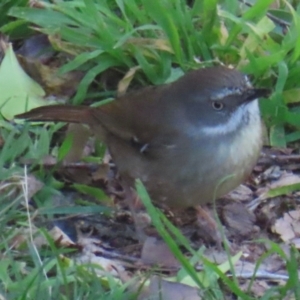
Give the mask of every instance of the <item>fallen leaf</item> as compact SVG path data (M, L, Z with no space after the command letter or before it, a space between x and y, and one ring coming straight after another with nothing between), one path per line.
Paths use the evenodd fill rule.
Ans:
M130 69L120 81L118 84L118 96L121 96L125 94L127 90L130 83L134 77L135 74L135 72L142 68L139 66L135 66L137 67L130 68Z
M48 104L50 103L43 99L45 93L41 86L30 78L23 70L20 66L10 43L5 51L5 55L0 66L0 102L1 112L4 117L9 120L13 119L14 115L22 113L33 108Z
M157 300L163 299L166 300L195 300L206 299L201 296L201 291L197 288L186 285L181 283L175 282L169 282L164 280L157 276L153 276L150 280L150 283L148 287L144 287L142 292L137 299L142 300L146 299Z
M147 237L146 241L144 243L142 250L141 256L141 260L145 263L151 265L161 265L165 267L179 267L179 263L177 259L173 255L165 242L154 237Z
M281 239L285 242L293 242L293 239L298 239L300 235L300 211L298 210L294 210L288 212L284 214L282 218L278 219L272 227L272 231L280 235Z
M240 185L234 190L229 193L226 197L227 198L228 198L231 200L242 202L245 201L249 201L253 196L253 192L250 188L245 185Z
M284 173L280 178L272 183L267 187L263 189L262 188L262 193L260 194L259 199L260 201L279 196L284 195L300 190L300 176L290 173Z

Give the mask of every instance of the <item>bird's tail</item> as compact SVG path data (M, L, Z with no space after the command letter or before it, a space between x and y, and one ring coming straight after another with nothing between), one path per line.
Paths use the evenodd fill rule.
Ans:
M15 118L20 118L25 119L31 121L46 121L61 122L80 123L87 124L90 120L90 116L89 112L90 108L86 106L61 105L50 105L48 106L44 106L36 108L24 113L16 115Z

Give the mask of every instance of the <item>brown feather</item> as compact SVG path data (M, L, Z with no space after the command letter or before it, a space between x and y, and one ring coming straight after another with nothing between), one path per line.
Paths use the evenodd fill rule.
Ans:
M31 121L44 121L63 122L78 123L89 124L90 116L90 108L86 106L61 105L60 105L51 105L35 108L28 112L17 115L14 117L25 119Z

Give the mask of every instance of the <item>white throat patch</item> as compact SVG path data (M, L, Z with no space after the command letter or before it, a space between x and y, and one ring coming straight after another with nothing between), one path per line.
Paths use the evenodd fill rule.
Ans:
M210 136L218 136L225 135L234 131L239 127L241 126L243 119L244 118L246 113L248 112L250 120L249 121L251 122L253 118L259 120L260 116L258 102L259 101L255 100L250 103L245 105L239 106L237 110L233 113L227 123L221 124L219 124L215 126L205 126L201 128L202 133L203 133Z

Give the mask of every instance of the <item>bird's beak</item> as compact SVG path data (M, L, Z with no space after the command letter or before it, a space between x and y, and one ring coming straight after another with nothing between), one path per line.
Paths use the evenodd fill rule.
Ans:
M261 98L266 98L270 95L271 91L272 90L266 89L262 89L264 88L258 89L254 88L252 89L248 89L246 92L245 102L250 102L256 99Z

